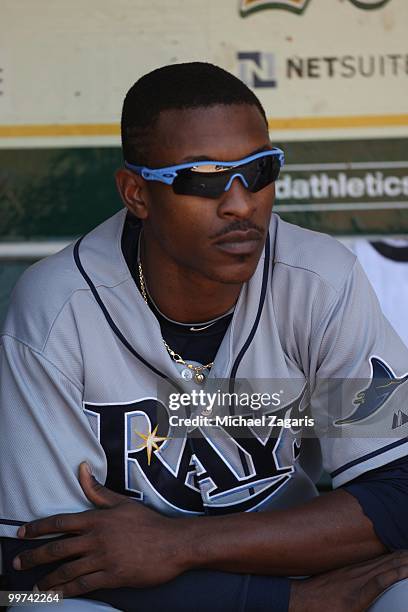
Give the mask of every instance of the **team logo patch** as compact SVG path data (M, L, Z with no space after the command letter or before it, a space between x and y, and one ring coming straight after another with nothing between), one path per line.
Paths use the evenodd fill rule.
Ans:
M358 392L354 398L353 403L357 408L346 418L335 421L334 425L345 425L364 421L379 411L394 393L400 385L404 384L408 379L408 373L401 377L397 377L389 365L377 357L371 356L370 363L372 371L371 383L364 389Z

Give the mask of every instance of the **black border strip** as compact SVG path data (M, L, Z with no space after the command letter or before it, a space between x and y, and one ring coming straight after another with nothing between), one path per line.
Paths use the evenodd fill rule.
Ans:
M374 457L384 453L393 448L395 448L405 443L408 443L408 437L406 437L379 449L350 462L339 468L330 474L332 478L336 476L357 464L362 463Z

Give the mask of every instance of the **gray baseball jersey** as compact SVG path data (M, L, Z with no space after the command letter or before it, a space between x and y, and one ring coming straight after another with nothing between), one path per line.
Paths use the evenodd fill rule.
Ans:
M293 226L273 214L266 246L253 277L243 286L230 325L221 344L207 381L200 385L186 377L185 366L173 362L163 344L159 324L136 287L121 250L121 237L126 214L123 210L85 236L82 241L32 266L22 277L15 289L2 337L0 360L0 535L14 537L20 524L49 514L87 510L90 506L77 480L79 462L87 460L99 482L169 514L210 514L292 507L318 494L314 485L322 466L331 473L335 487L406 454L407 426L403 416L407 407L408 351L383 316L372 289L353 254L331 237ZM213 388L217 380L227 380L230 389L270 390L280 401L262 413L292 419L287 427L282 418L275 421L210 424L172 426L168 387L178 394ZM314 437L296 419L307 414L314 423ZM190 404L177 413L191 416L207 414ZM237 414L237 398L228 407L228 416Z

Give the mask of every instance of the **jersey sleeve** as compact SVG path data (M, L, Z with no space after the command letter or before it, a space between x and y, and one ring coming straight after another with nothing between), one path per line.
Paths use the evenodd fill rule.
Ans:
M311 382L311 411L315 421L315 429L320 439L324 468L331 474L335 488L368 471L407 455L408 443L408 350L382 313L378 300L360 264L356 261L345 284L332 301L311 340L311 358L314 363L315 378Z
M106 458L82 409L82 388L39 352L6 334L1 338L0 351L0 492L0 537L16 537L16 531L22 523L61 512L76 512L89 509L91 505L82 491L77 478L79 463L86 460L92 465L98 479L104 483L106 475Z

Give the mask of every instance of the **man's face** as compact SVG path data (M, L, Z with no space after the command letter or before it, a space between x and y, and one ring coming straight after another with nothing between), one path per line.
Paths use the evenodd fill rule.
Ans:
M164 255L185 272L192 271L209 279L224 283L241 283L247 281L253 274L265 243L274 197L274 184L269 185L260 191L253 194L246 189L239 178L235 178L229 190L217 199L174 194L172 187L159 182L146 182L145 191L147 195L148 215L144 222L146 240L153 240ZM161 113L153 131L149 153L148 166L153 168L203 160L229 161L238 160L258 151L271 148L268 132L263 118L256 106L246 105L220 105L204 108L166 111Z

